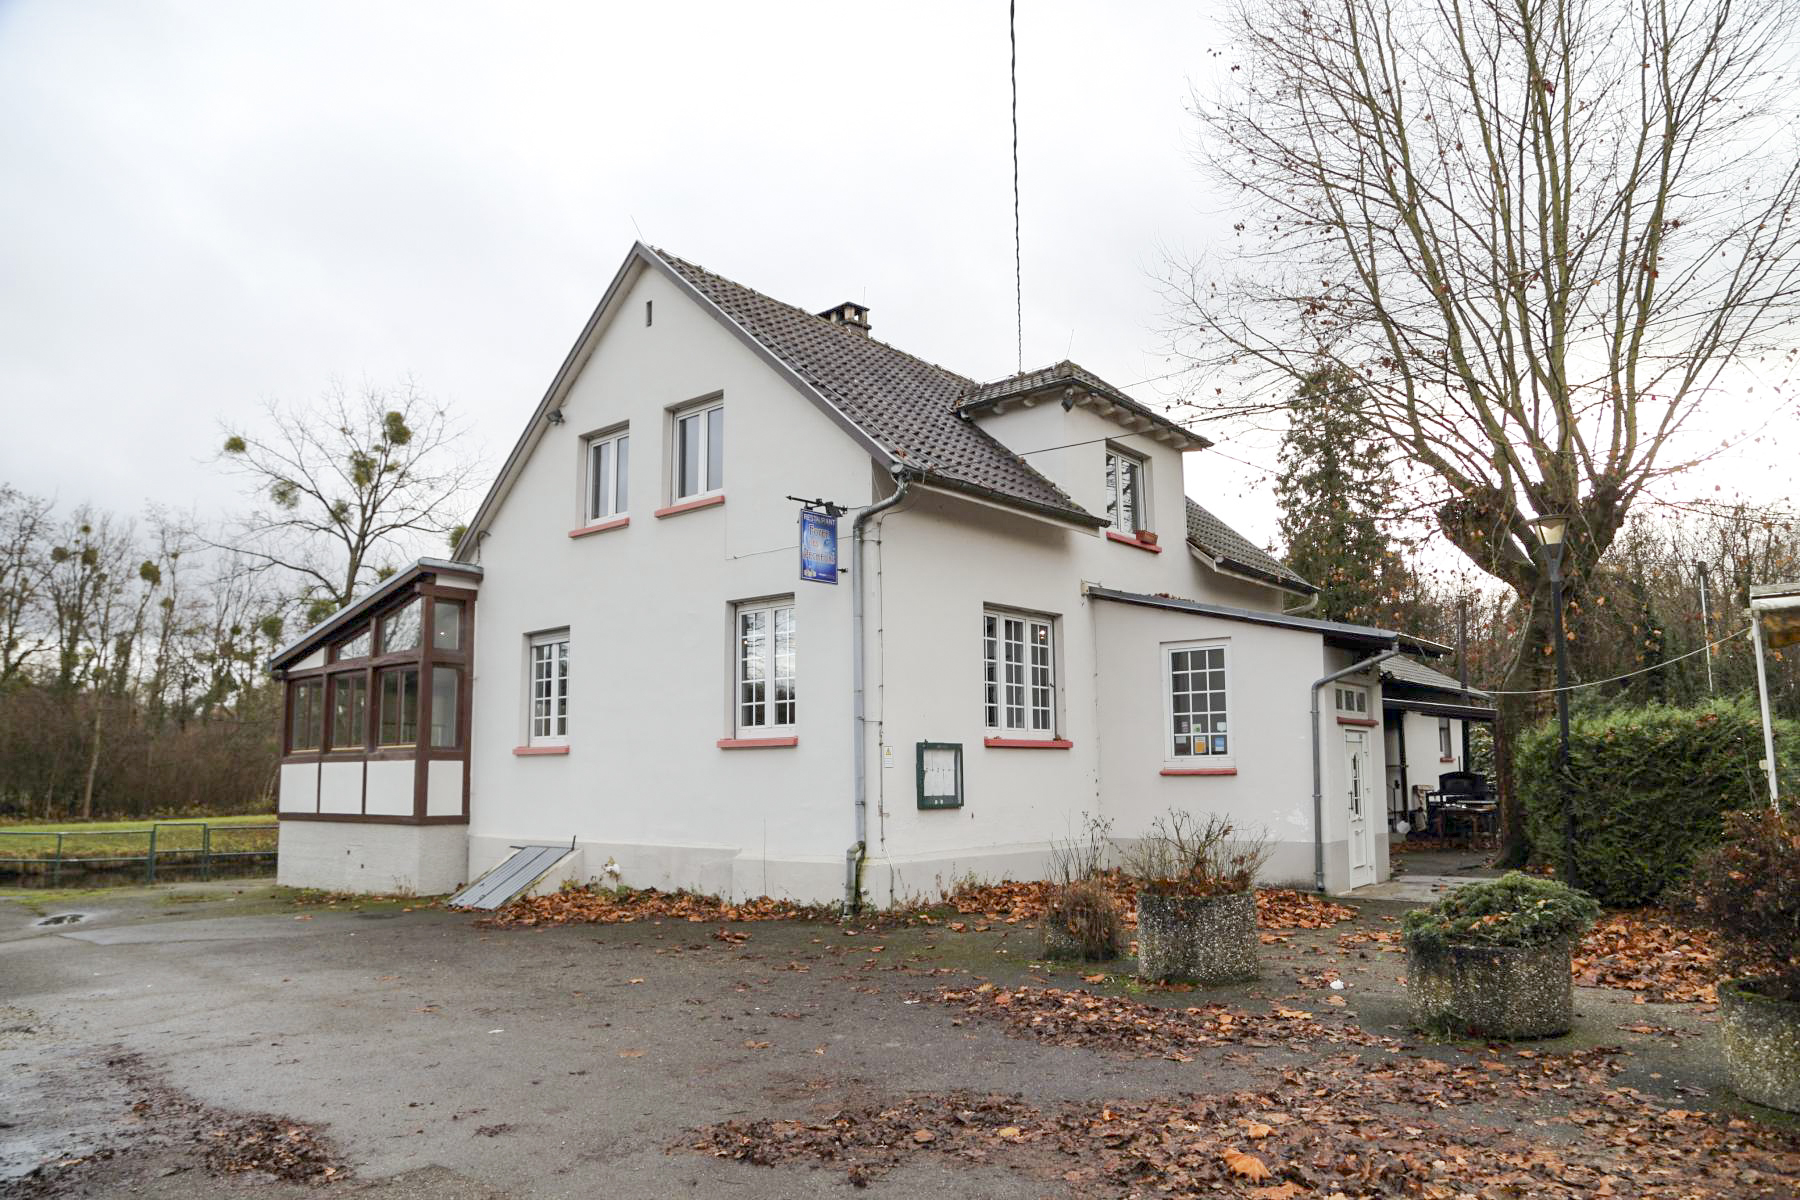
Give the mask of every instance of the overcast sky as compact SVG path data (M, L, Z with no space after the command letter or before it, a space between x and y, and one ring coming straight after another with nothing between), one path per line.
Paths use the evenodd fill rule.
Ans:
M406 373L466 415L490 465L498 465L636 236L784 300L819 309L847 297L869 303L877 337L983 380L1015 369L1006 3L625 5L277 4L0 1L0 480L30 492L136 512L148 501L209 511L238 504L237 484L211 463L219 419L252 419L260 400L316 397L328 380L388 382ZM1183 104L1217 37L1199 3L1057 4L1026 0L1019 22L1026 366L1072 358L1149 400L1161 395L1163 302L1153 280L1165 249L1203 250L1228 234L1232 217L1211 199L1191 162L1193 130ZM1189 490L1260 541L1274 533L1265 475L1206 453L1189 465ZM1226 441L1219 449L1266 466L1272 446Z

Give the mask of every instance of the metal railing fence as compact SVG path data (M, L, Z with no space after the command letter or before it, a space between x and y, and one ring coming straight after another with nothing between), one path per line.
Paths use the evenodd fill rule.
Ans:
M65 881L84 883L156 883L160 867L164 874L197 875L201 880L257 873L276 864L278 823L221 825L195 820L155 821L146 828L123 830L0 830L0 885L61 887Z

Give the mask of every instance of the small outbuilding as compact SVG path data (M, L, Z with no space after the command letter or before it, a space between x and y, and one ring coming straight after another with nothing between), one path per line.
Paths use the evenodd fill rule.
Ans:
M1490 694L1467 686L1411 657L1393 657L1382 664L1381 721L1386 749L1388 822L1390 831L1417 830L1426 827L1427 795L1439 792L1442 776L1471 772L1469 749L1470 725L1493 724L1498 716Z

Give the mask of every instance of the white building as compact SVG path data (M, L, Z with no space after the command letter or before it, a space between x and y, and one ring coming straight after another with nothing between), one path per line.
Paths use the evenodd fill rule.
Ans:
M1273 841L1270 878L1341 890L1387 877L1380 656L1444 649L1384 631L1303 617L1314 589L1188 498L1206 491L1205 440L1070 363L982 385L872 339L865 307L845 303L820 315L788 306L662 252L635 245L533 414L451 561L424 560L286 649L272 663L290 687L280 800L282 881L323 888L439 893L494 866L521 842L575 844L572 874L590 878L612 859L627 884L833 902L856 890L878 904L933 894L966 877L1039 877L1048 845L1101 815L1127 838L1168 808L1222 813ZM801 579L798 497L844 506L837 584Z

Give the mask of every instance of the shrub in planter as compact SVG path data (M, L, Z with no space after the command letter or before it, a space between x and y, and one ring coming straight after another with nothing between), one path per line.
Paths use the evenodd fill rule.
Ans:
M1257 974L1255 877L1269 856L1265 838L1239 837L1230 822L1214 815L1202 821L1183 811L1173 810L1153 822L1150 830L1125 857L1125 871L1137 886L1139 976L1144 979L1221 983L1252 979Z
M1052 959L1076 961L1105 961L1120 957L1124 947L1124 924L1118 904L1104 881L1085 879L1059 886L1052 895L1044 917L1044 956Z
M1554 1036L1568 1032L1574 1021L1571 957L1573 945L1600 914L1594 899L1557 882L1516 873L1456 889L1430 909L1408 912L1402 926L1408 957L1407 983L1414 1025L1429 1031L1466 1036L1508 1039Z
M1800 815L1765 811L1732 815L1721 845L1700 860L1694 879L1694 901L1699 917L1719 933L1726 967L1741 977L1722 982L1719 988L1722 1038L1730 1087L1749 1101L1800 1113Z
M1043 922L1044 956L1053 960L1098 961L1120 958L1124 948L1124 926L1119 904L1107 882L1105 868L1111 821L1087 816L1084 834L1064 842L1052 842L1050 853L1052 891Z
M1568 795L1574 799L1578 832L1576 855L1580 886L1607 905L1630 906L1656 902L1666 890L1684 885L1699 854L1718 843L1724 813L1767 805L1766 787L1755 765L1763 750L1759 710L1747 701L1717 700L1685 709L1660 705L1578 712L1571 723ZM1553 723L1529 730L1517 740L1514 772L1536 858L1557 865L1562 854L1564 789L1558 767L1558 733ZM1796 775L1795 746L1800 746L1800 723L1778 721L1777 743L1784 781Z

